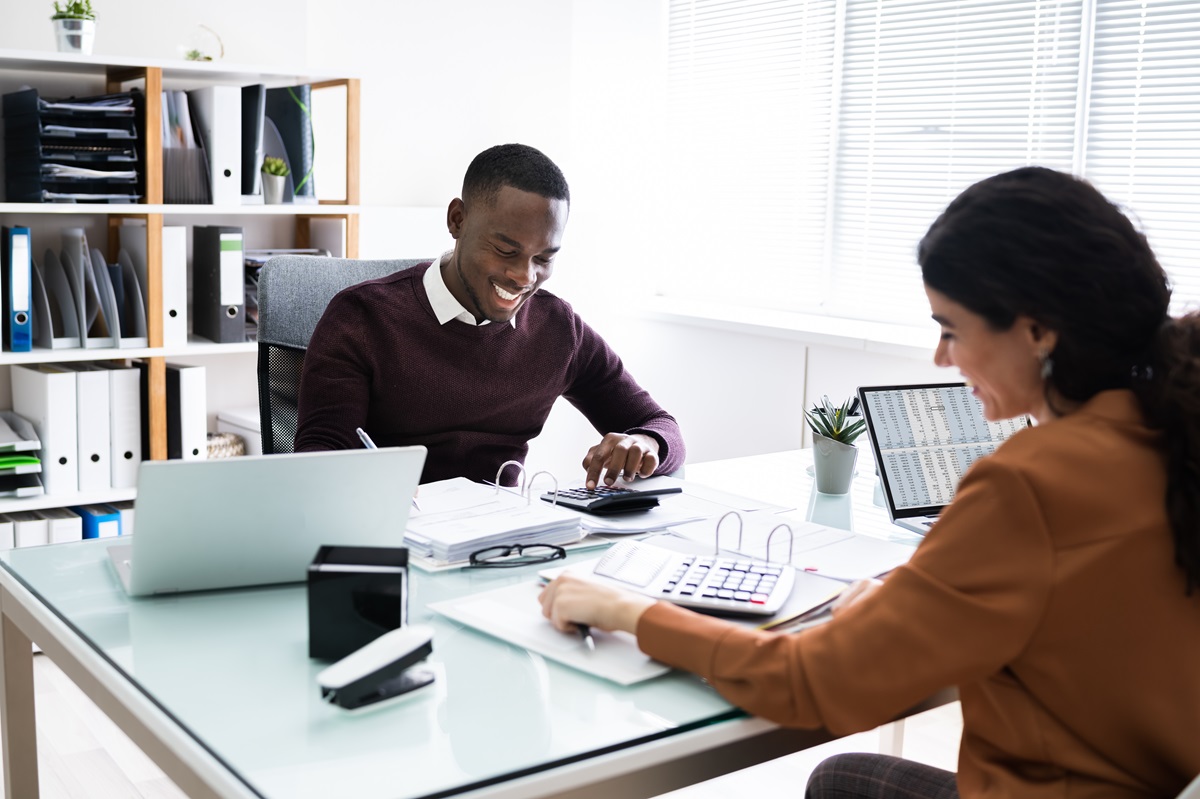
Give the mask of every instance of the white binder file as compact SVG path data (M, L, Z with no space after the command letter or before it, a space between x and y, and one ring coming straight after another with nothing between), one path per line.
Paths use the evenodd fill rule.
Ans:
M24 547L45 545L49 543L49 533L48 520L36 513L27 511L9 513L8 516L13 522L14 547Z
M142 459L141 404L141 372L137 367L102 363L100 367L108 370L111 456L111 488L127 488L136 486L138 467Z
M168 459L198 460L207 459L207 424L206 371L204 366L187 366L175 364L166 364Z
M190 109L198 125L209 168L212 204L217 205L241 205L242 169L242 92L239 86L217 85L188 91Z
M7 515L0 515L0 549L11 549L15 547L14 532L14 523L11 517Z
M78 425L77 436L78 449L79 491L105 490L111 487L111 452L110 387L109 371L89 364L65 364L75 373L77 396L76 404Z
M162 288L163 322L163 342L166 347L187 345L188 339L187 228L182 226L164 226L162 230Z
M80 516L64 508L48 508L33 512L47 521L47 533L48 543L63 543L83 540L83 521Z
M79 486L77 420L77 397L76 376L74 372L55 365L40 364L36 365L15 365L11 367L13 410L32 424L42 446L40 452L46 493L75 493Z

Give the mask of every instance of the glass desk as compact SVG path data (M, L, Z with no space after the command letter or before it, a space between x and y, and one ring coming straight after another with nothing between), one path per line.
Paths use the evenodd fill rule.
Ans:
M740 713L695 676L676 672L627 688L572 670L432 614L424 608L432 602L535 578L536 568L413 573L409 621L434 627L433 685L375 708L348 712L321 701L314 677L326 664L308 659L306 591L304 584L136 600L126 597L105 555L111 539L0 552L0 594L4 755L7 796L37 796L36 749L29 640L35 641L189 796L406 798L453 796L650 796L828 740L826 733L786 730ZM773 500L774 470L803 464L802 454L786 454L688 467L688 479ZM787 491L806 502L806 475L788 476ZM863 504L856 495L847 498L817 497L812 508L824 513L827 500ZM869 503L862 510L877 520L882 511ZM757 483L739 487L735 473Z

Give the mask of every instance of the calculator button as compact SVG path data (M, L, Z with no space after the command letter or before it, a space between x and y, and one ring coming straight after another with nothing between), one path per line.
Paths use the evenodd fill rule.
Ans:
M751 594L747 591L737 591L733 593L733 598L739 601L747 601L751 599Z
M768 595L761 593L756 593L751 595L750 602L756 604L765 604L768 599Z

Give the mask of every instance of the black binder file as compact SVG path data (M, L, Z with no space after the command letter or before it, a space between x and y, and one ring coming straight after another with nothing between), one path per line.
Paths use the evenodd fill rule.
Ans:
M195 226L193 238L193 329L196 334L218 343L244 342L245 338L244 251L243 229L239 227L207 226Z
M242 86L242 185L241 192L243 196L262 195L261 172L264 156L263 144L266 91L262 84Z

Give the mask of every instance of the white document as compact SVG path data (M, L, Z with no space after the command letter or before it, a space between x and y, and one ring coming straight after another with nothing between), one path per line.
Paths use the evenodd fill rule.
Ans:
M106 362L98 365L108 370L109 386L110 458L112 488L136 487L138 467L142 459L141 404L141 371L133 366L126 367Z
M76 514L65 508L48 508L34 512L46 520L48 544L63 543L83 540L82 518Z
M13 522L14 547L42 546L49 543L49 531L47 519L33 512L24 511L6 514Z
M109 371L87 364L65 364L75 373L77 401L77 435L80 491L99 491L111 488L111 436Z
M37 365L14 365L11 370L13 410L31 423L41 443L40 457L43 465L42 479L47 493L77 493L79 485L77 419L77 390L75 373L54 365L41 364Z
M206 368L202 366L189 366L167 363L166 370L168 457L186 460L207 460L207 403Z
M629 485L634 488L642 488L646 489L677 486L683 489L684 495L690 498L693 510L698 511L705 510L704 517L718 516L730 510L781 512L795 508L768 503L752 498L734 494L691 481L666 475L633 481Z
M741 541L738 545L738 519L731 517L723 522L720 531L722 548L736 551L753 558L778 562L786 561L790 550L792 564L797 570L845 581L879 576L907 562L916 548L910 545L881 539L781 515L757 512L741 514ZM703 544L715 544L715 524L707 522L679 526L672 529L676 534Z
M212 205L241 205L242 130L241 114L242 108L242 92L240 86L216 85L188 91L191 112L199 127L209 167Z
M621 632L608 633L592 629L595 650L589 648L578 633L562 633L555 629L543 615L537 598L541 588L541 582L531 581L454 599L430 604L429 609L482 632L565 665L622 685L630 685L670 672L670 667L652 660L638 649L634 636Z
M525 543L560 544L577 541L583 537L578 514L535 499L531 501L513 491L473 482L463 477L421 485L418 496L420 507L409 516L405 541L417 554L448 562L466 560L472 552L495 545Z

